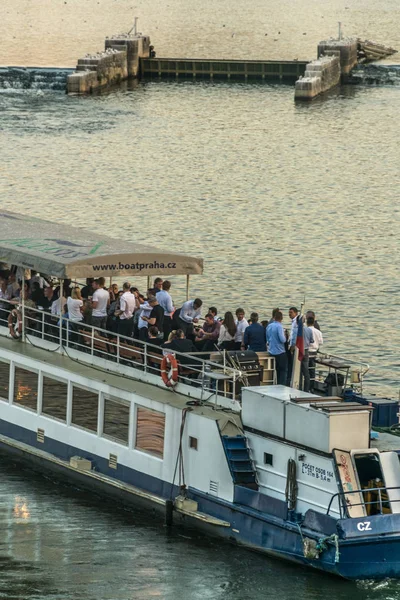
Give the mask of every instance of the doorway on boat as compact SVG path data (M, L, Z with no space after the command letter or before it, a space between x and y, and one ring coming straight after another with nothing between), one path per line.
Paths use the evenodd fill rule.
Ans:
M368 516L379 514L387 514L392 512L391 510L379 456L377 453L366 453L354 454L353 458L364 500L366 512Z

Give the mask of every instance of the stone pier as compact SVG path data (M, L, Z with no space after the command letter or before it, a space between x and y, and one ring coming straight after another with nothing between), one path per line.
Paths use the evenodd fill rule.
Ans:
M358 60L357 52L358 38L343 38L341 39L330 39L325 41L321 41L318 45L318 58L324 55L338 55L340 58L341 76L343 81L345 81L350 72L357 64Z
M150 36L141 36L143 35L130 36L126 34L118 35L106 39L105 44L105 49L111 49L121 51L126 51L127 55L128 78L135 78L139 77L140 65L140 58L148 58L150 55Z
M295 86L295 99L304 100L312 99L318 95L332 89L340 83L341 73L340 61L338 56L323 56L307 65L304 77L296 81Z
M106 39L104 51L79 59L75 72L68 76L67 83L67 94L89 94L96 90L108 87L119 83L129 78L135 78L139 76L140 58L148 58L150 54L150 40L149 36L121 34Z
M357 64L357 39L353 38L346 38L342 39L332 39L318 43L318 59L312 62L307 65L304 77L300 77L296 82L295 87L295 99L304 100L311 99L337 86L341 81L345 81L351 71Z

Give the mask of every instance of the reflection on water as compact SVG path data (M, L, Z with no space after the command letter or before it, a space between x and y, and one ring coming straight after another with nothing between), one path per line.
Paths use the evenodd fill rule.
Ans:
M337 600L387 600L400 598L399 584L393 581L376 583L363 582L359 584L345 582L210 539L205 538L190 530L166 529L160 520L140 511L125 512L119 507L78 490L60 487L14 465L6 466L6 459L3 454L0 469L1 484L0 507L0 597L10 599L82 600L144 600L152 597L167 600L201 600L205 599L254 600L276 597L283 600L292 600L295 589L298 600L323 600L328 596ZM28 511L28 518L20 518L20 510Z

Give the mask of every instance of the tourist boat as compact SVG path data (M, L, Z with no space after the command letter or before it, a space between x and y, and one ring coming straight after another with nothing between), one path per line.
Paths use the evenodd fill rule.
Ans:
M168 524L194 526L208 533L264 553L349 579L400 577L400 470L398 437L383 433L378 440L371 440L371 405L344 401L342 396L317 395L274 384L272 356L250 356L250 362L217 353L206 360L193 356L189 366L178 353L167 360L180 363L177 382L161 378L162 359L151 345L132 345L126 339L86 326L72 342L68 334L68 322L53 323L47 313L22 305L18 309L21 318L16 331L1 311L0 334L0 447L11 455L30 461L38 471L55 473L62 478L116 497L127 506L139 504L163 512ZM0 257L7 263L48 273L62 280L101 275L126 277L175 274L188 275L202 272L202 260L97 236L93 233L3 211L1 219ZM349 362L323 357L321 367L349 369ZM353 368L351 374L352 385L360 384L365 367Z

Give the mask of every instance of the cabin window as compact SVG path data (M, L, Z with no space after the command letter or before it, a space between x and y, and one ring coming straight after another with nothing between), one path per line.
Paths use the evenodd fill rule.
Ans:
M93 392L73 385L72 412L72 424L97 433L98 405L98 401L99 397L98 393Z
M163 459L164 443L165 421L165 417L164 413L137 406L136 431L136 439L135 448L152 454Z
M68 387L67 383L58 381L54 379L44 376L43 381L42 409L42 413L46 415L60 420L66 422Z
M264 464L268 465L273 466L273 455L269 453L264 453Z
M14 388L14 403L32 410L36 412L37 408L38 384L38 373L27 370L19 367L15 367Z
M117 399L105 398L104 409L103 434L105 436L110 437L124 444L128 445L129 437L129 420L130 406L129 402Z
M191 449L198 450L198 439L194 437L190 436L189 437L189 446Z
M5 362L0 362L0 399L8 401L9 395L9 378L10 364Z

